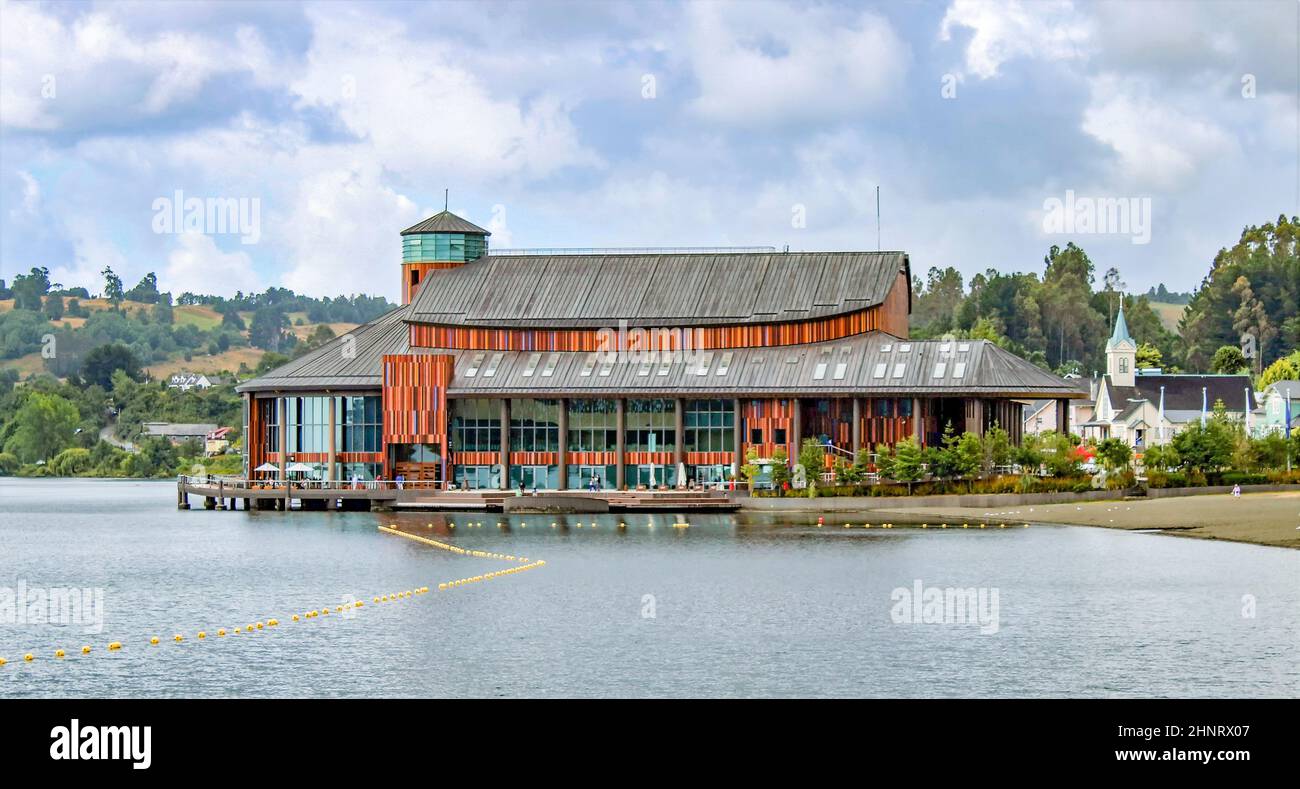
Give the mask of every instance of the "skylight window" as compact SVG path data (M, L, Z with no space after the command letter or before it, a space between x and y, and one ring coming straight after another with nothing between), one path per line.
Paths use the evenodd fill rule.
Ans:
M885 377L887 368L887 363L882 362L876 364L873 373L873 378L877 379L881 379Z
M954 365L952 376L955 379L963 378L966 368L966 361L958 361Z
M899 379L903 377L906 365L903 363L898 363L894 365L892 378Z
M500 353L494 353L490 359L483 373L484 377L493 377L495 374L503 358L504 354Z
M649 376L652 365L652 361L645 361L640 364L637 375L642 377Z
M611 374L614 363L613 361L606 361L601 363L597 375L603 377L607 377Z
M849 347L843 347L834 368L833 377L836 380L843 380L846 375L848 365L849 355L851 351Z
M471 378L476 376L485 358L485 353L477 353L471 358L470 365L465 372L465 377Z
M881 346L880 351L882 353L889 353L892 348L892 344L888 343Z
M946 373L946 362L940 361L935 364L933 375L933 379L940 379L944 377Z
M819 354L819 357L815 365L813 375L814 380L824 380L827 372L830 351L824 351Z
M596 354L593 353L587 356L584 360L579 374L583 377L589 377L593 372L596 362Z
M958 352L969 352L970 348L970 343L965 342L963 343L959 343L958 348Z
M541 360L541 353L531 353L527 360L525 368L522 374L525 377L532 377L534 374Z
M555 370L560 357L558 353L553 353L548 356L545 366L542 371L542 377L551 377Z
M704 352L700 357L699 362L696 372L697 376L707 376L713 359L713 351Z
M672 362L670 357L661 362L657 371L657 376L667 376L671 368Z
M898 353L906 353L910 352L911 348L911 343L903 343L898 345Z
M729 370L730 365L734 357L734 352L727 351L723 353L720 360L716 374L718 376L725 376Z

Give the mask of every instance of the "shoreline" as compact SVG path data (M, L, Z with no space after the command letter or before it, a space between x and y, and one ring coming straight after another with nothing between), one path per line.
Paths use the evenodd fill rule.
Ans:
M922 522L926 519L981 520L1015 519L1019 523L1047 523L1137 531L1189 538L1235 542L1300 551L1300 492L1244 493L1239 499L1226 494L1150 499L1127 499L1027 505L995 510L976 507L883 508L876 511L893 515L910 522Z

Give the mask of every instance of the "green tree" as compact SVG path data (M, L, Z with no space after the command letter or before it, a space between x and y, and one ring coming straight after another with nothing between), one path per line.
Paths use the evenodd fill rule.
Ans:
M1226 345L1217 349L1214 354L1211 365L1213 372L1220 374L1235 374L1248 370L1249 364L1239 347Z
M921 479L923 472L923 452L917 440L913 435L895 445L895 452L892 467L892 478L897 481L908 483L910 493L911 484Z
M111 267L106 267L100 274L105 277L104 296L111 304L115 308L119 307L123 299L124 295L123 287L121 278L112 271Z
M984 453L980 437L976 433L966 432L956 441L954 458L956 475L960 477L971 477L979 474L983 465Z
M45 299L43 309L44 314L51 320L59 320L63 318L65 310L62 296L57 294L51 293Z
M113 385L113 373L119 370L125 373L131 380L139 381L143 378L139 359L127 346L120 344L107 344L95 348L87 354L81 365L81 376L88 384L96 384L106 389L111 389Z
M750 447L746 452L745 458L746 462L740 469L742 477L747 483L750 491L752 492L756 481L761 471L758 461L758 454L757 449Z
M62 449L73 443L76 428L81 420L78 410L73 403L61 396L37 391L31 393L13 417L12 433L5 444L5 450L12 453L24 462L33 462L50 459Z
M1010 436L999 424L994 423L985 434L982 440L982 470L984 474L990 473L994 467L1009 465L1012 461L1013 449Z
M784 445L777 445L772 453L771 478L774 487L778 490L784 490L786 485L792 479L789 464L788 453Z
M289 321L283 312L272 306L265 306L255 311L249 330L249 340L251 345L268 351L277 352L281 351L281 346L286 344L287 335L285 331L289 326Z
M1163 471L1179 467L1182 462L1175 447L1171 444L1157 444L1147 448L1142 459L1144 466L1148 469L1154 469Z
M1135 364L1137 368L1163 368L1163 356L1160 350L1156 347L1148 342L1144 342L1137 348Z
M1101 461L1104 468L1111 471L1117 471L1128 467L1133 452L1127 443L1116 438L1106 438L1097 444L1097 456Z
M41 311L43 299L51 287L48 270L44 267L33 267L28 275L19 275L15 277L11 289L15 304L15 309L37 312Z
M90 450L80 447L74 447L61 451L49 464L51 471L58 476L76 476L91 469Z
M825 449L816 438L807 438L801 443L798 460L804 467L807 478L810 482L815 479L819 479L821 474L825 471Z
M1278 359L1266 368L1260 376L1258 388L1262 390L1274 383L1281 380L1300 380L1300 349L1288 356Z
M1173 436L1171 443L1186 467L1202 472L1216 471L1230 464L1236 444L1236 436L1232 425L1219 412L1205 422L1204 426L1198 421L1193 421Z
M877 474L878 473L882 479L894 479L894 473L895 457L890 447L883 443L878 443L875 448Z

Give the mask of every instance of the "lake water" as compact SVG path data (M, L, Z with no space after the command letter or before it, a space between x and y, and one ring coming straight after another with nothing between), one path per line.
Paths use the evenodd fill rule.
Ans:
M842 529L845 515L826 516L835 525L817 529L814 515L689 516L690 528L674 528L675 517L628 514L566 517L477 514L176 511L174 482L0 480L0 658L0 697L521 696L1029 696L1300 696L1300 552L1079 527L1039 526L1001 530ZM997 593L996 633L974 623L896 624L893 591L923 587L974 587ZM103 589L103 631L88 636L81 625L32 623L2 604L24 583L28 590L70 587ZM540 568L441 593L436 584L505 567L501 562L457 555L376 531L389 523L463 547L547 560ZM294 623L290 616L355 598L366 607ZM194 637L274 617L282 624L250 635ZM429 585L433 592L374 606L372 596ZM109 641L123 642L122 652L106 652Z

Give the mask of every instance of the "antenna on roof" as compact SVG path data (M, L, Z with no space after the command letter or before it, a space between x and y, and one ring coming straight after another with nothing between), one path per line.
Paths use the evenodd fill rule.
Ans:
M449 188L445 188L444 193L444 211L449 210Z
M881 238L880 215L880 188L879 184L876 188L877 228L877 251L881 251Z

